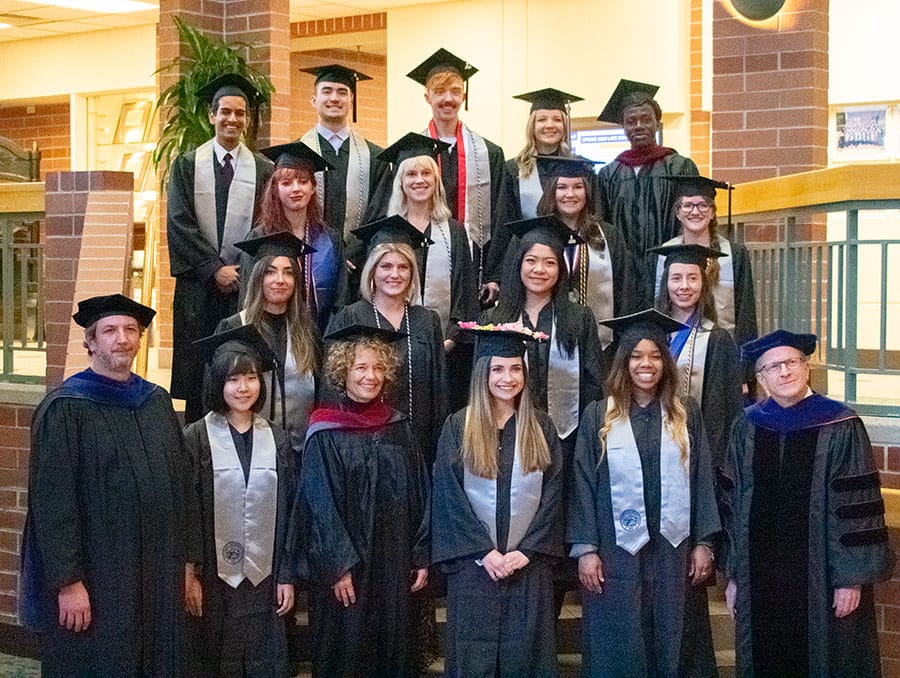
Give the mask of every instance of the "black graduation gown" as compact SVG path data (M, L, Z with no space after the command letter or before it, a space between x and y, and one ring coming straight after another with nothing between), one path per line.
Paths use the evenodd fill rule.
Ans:
M725 492L725 525L730 542L725 574L737 584L735 644L738 676L785 675L859 677L881 675L872 584L890 578L894 562L885 527L878 475L866 430L856 413L842 404L814 394L790 408L781 408L771 399L747 409L731 429L725 475L719 480ZM833 589L862 585L860 608L841 620L834 618Z
M601 168L598 174L599 190L596 196L598 215L619 228L629 249L642 261L647 249L657 246L675 236L679 229L673 210L675 202L675 183L661 178L665 176L699 175L697 167L690 158L673 153L647 167L642 168L636 177L632 168L616 160ZM651 275L655 269L645 268ZM642 263L649 265L645 259Z
M169 395L161 388L134 376L142 397L130 402L120 396L116 385L89 371L72 376L45 398L34 414L29 479L29 510L23 542L22 619L37 626L43 636L43 676L171 676L180 674L183 633L184 566L198 557L196 536L192 529L187 455ZM75 634L58 624L58 589L82 580L89 595L92 620L88 629Z
M691 534L676 548L659 532L660 512L660 472L659 457L661 412L658 399L643 409L633 403L630 410L631 423L642 464L645 503L650 541L634 556L617 546L613 516L608 461L605 455L601 460L598 433L605 420L606 401L591 403L583 414L576 445L573 480L568 506L567 543L597 545L605 579L602 593L597 594L581 589L583 611L582 634L584 674L592 676L682 676L681 663L692 658L681 657L682 627L699 626L709 635L708 609L695 609L701 617L692 619L683 613L690 584L687 579L691 552L698 542L710 542L721 529L714 494L714 483L702 417L696 403L689 398L686 402L690 448Z
M237 292L223 295L215 285L214 274L222 264L217 247L206 239L197 223L194 192L195 152L177 157L171 168L167 193L166 235L168 244L170 272L176 279L173 303L173 346L171 391L173 397L198 402L202 401L202 380L204 360L191 345L193 341L212 334L220 320L236 312L238 296ZM256 168L256 205L260 200L261 194L273 171L272 163L263 156L254 153Z
M409 306L409 344L405 338L395 342L394 347L401 361L396 384L387 395L392 406L410 417L410 424L430 474L438 438L442 424L447 415L446 370L442 331L437 313L421 306ZM373 304L361 299L341 309L334 317L329 325L328 332L354 324L395 329L401 332L406 332L405 322L400 328L394 328L388 320L379 313L377 323ZM412 349L412 365L408 360L410 344ZM412 386L410 382L410 367L412 376Z
M326 226L317 237L306 239L307 244L317 250L311 256L315 285L315 317L320 331L324 331L330 318L345 298L348 281L348 273L345 261L343 240L330 228ZM256 260L246 252L242 252L240 262L242 274L239 295L239 306L244 308L247 283ZM247 240L263 236L262 226L257 225L248 233ZM306 273L303 269L305 262L300 264L302 273ZM312 304L307 300L307 304L312 311Z
M310 582L310 621L312 633L313 676L414 676L415 644L411 570L428 566L430 510L428 474L406 419L395 411L394 416L384 427L316 430L307 439L301 471L300 492L308 517L307 548ZM345 608L335 597L331 587L346 573L351 572L357 602Z
M495 548L490 535L473 510L464 489L464 471L460 453L466 410L460 410L447 419L442 431L435 465L432 516L432 562L440 563L448 578L445 676L548 676L557 674L555 611L553 600L552 564L564 554L563 536L562 459L555 427L543 412L537 414L551 453L551 465L544 473L539 507L517 549L529 558L529 564L504 580L493 582L482 566L474 563ZM498 540L509 528L511 474L521 471L514 466L516 416L512 417L502 431L497 514ZM502 553L508 552L504 544L498 544Z
M286 674L286 660L285 619L291 616L278 617L275 584L295 584L296 570L288 540L289 527L297 484L292 449L285 433L277 427L272 427L276 448L277 490L273 574L255 587L245 579L236 591L218 577L214 519L214 494L212 456L205 420L200 420L185 427L184 435L191 462L191 477L196 494L201 541L200 579L203 593L203 617L187 616L192 654L191 674L213 677L219 675L220 662L230 639L241 638L247 643L249 638L263 644L252 654L265 659L246 666L251 675L283 678Z
M755 290L754 286L751 263L747 248L743 245L734 241L730 241L732 252L732 262L734 277L735 324L733 335L735 342L738 347L758 337L758 328L756 316ZM747 380L754 381L752 371L745 376Z

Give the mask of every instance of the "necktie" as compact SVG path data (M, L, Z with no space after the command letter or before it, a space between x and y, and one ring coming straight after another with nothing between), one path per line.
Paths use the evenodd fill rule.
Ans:
M232 164L232 156L230 153L226 153L223 158L222 173L225 178L227 183L230 184L233 179L234 175L234 168Z

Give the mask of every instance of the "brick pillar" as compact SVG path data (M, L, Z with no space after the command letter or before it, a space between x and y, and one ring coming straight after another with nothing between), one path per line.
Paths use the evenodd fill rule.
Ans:
M719 1L714 4L713 25L713 61L712 170L716 177L737 183L823 168L827 162L828 79L828 2L824 0L791 0L775 18L752 26L736 18Z
M133 178L130 172L91 171L50 173L45 183L45 206L44 272L47 351L46 382L48 389L55 387L66 377L87 366L87 355L82 345L83 331L71 318L79 300L92 296L119 293L130 296L133 228Z
M252 66L270 77L276 89L272 96L272 105L262 117L256 147L288 142L291 98L290 85L290 43L289 0L160 0L158 32L158 62L162 65L183 54L185 47L181 44L172 17L176 16L187 21L211 37L221 39L229 43L244 42L251 46L243 55ZM159 201L160 216L159 265L157 307L157 327L159 334L159 367L171 368L172 346L172 310L174 280L169 273L169 259L165 219L165 198L162 194ZM174 69L158 75L158 87L160 92L178 80L181 74ZM160 130L166 117L166 110L160 114Z
M690 156L697 166L701 175L710 176L711 151L710 142L711 132L710 128L711 116L710 112L702 108L702 89L703 71L702 56L703 0L690 0Z

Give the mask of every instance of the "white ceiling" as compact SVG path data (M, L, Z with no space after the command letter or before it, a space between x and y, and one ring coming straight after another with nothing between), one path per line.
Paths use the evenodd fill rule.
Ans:
M49 1L0 0L0 24L11 24L10 28L0 29L0 42L4 42L149 24L155 24L158 20L158 0L141 0L157 8L118 14L103 13L96 11L64 8L52 5ZM364 14L384 11L389 8L409 5L441 3L449 0L341 0L337 2L325 2L321 0L290 0L290 21L294 22ZM100 5L100 1L78 0L85 6Z

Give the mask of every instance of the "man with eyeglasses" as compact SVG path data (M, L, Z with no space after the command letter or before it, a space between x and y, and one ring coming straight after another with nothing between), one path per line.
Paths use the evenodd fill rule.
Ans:
M742 346L742 358L754 364L757 378L769 398L748 408L733 424L725 471L720 481L724 495L723 520L730 542L725 565L727 606L736 619L736 656L738 676L881 676L872 584L890 577L895 559L888 543L879 478L866 431L858 415L845 405L813 392L808 385L808 357L816 348L816 336L779 330Z

